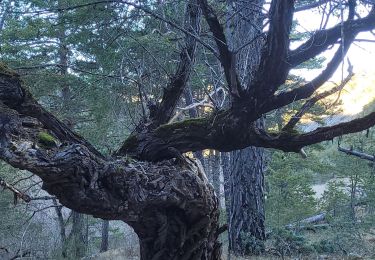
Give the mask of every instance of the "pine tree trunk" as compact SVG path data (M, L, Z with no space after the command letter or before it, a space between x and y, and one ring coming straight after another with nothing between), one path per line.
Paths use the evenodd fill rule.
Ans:
M227 189L229 188L229 195L227 191L226 200L228 219L229 250L237 255L252 254L260 254L264 249L265 232L264 193L264 174L266 157L263 148L249 147L242 150L235 151L230 153L230 167L223 168ZM238 17L233 19L233 25L235 29L228 27L227 32L230 37L230 46L235 49L253 40L259 34L259 30L262 26L261 10L257 11L247 5L255 4L262 7L264 0L255 0L243 3L236 3L235 1L229 0L228 2L229 14L242 13ZM262 40L258 39L238 54L238 69L240 72L242 82L246 85L253 80L254 73L260 61ZM251 21L242 18L244 17L250 17Z
M108 250L109 242L109 221L107 220L103 220L102 223L101 241L101 243L100 252L104 252Z
M78 259L84 257L86 253L87 249L88 241L86 236L85 227L84 215L76 212L73 212L72 216L73 220L72 232L73 244L73 253L75 258Z
M229 223L229 247L231 251L238 255L257 254L261 253L264 249L265 231L264 192L264 184L265 154L263 148L250 147L245 149L236 151L231 153L231 173L229 179L230 192Z

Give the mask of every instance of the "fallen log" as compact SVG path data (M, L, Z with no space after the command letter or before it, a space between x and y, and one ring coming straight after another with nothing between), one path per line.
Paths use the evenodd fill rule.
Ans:
M338 151L343 152L349 155L352 155L358 157L362 159L368 160L374 162L375 160L375 156L370 155L368 154L353 150L352 148L350 149L343 148L339 146L338 149Z
M326 216L326 213L320 213L320 214L309 217L291 224L286 225L285 228L288 229L298 228L301 229L302 227L306 227L308 224L312 224L320 222L325 220Z

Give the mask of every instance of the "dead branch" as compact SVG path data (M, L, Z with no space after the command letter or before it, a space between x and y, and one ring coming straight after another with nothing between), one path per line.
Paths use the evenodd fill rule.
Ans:
M6 182L0 177L0 186L1 186L5 189L7 189L13 192L14 196L14 204L17 204L17 200L18 198L21 199L27 203L31 201L31 197L19 190L18 189L11 185Z

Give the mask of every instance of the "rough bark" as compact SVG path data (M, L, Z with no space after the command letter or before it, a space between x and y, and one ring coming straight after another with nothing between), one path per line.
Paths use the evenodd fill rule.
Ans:
M105 219L123 220L134 228L140 239L142 259L214 259L219 259L221 245L217 242L218 216L218 202L211 187L206 181L203 172L199 171L196 165L189 161L176 163L172 160L156 163L140 162L130 163L120 159L104 157L81 137L75 134L64 124L51 114L38 105L25 88L17 75L10 71L1 70L0 82L0 158L15 167L33 172L43 180L43 189L57 197L62 204L78 212L88 214Z
M73 222L71 234L72 238L73 248L73 252L74 258L79 259L85 256L87 251L88 242L88 238L86 234L86 229L87 223L85 223L85 217L84 215L77 212L73 212L72 216Z
M227 203L228 223L229 251L237 255L241 255L258 254L264 251L265 231L264 192L264 175L266 160L265 149L256 147L248 147L244 149L231 152L230 171L227 175L229 192L227 196L228 201ZM261 52L264 40L260 37L263 19L261 10L256 11L249 6L254 4L261 6L264 1L259 0L243 3L235 3L228 0L229 10L229 14L232 20L232 25L227 28L229 41L232 48L237 49L246 46L238 54L237 70L240 73L242 82L252 85L253 80L261 59ZM245 20L244 17L250 17Z
M229 228L229 246L231 251L239 255L258 254L264 250L265 231L264 192L265 149L253 148L245 148L247 149L235 151L231 153L231 172L229 180L230 186Z

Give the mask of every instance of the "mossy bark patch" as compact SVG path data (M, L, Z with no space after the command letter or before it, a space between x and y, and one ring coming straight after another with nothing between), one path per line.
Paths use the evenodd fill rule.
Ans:
M38 142L42 145L48 147L55 147L57 144L56 139L51 135L45 132L40 132L38 135Z

